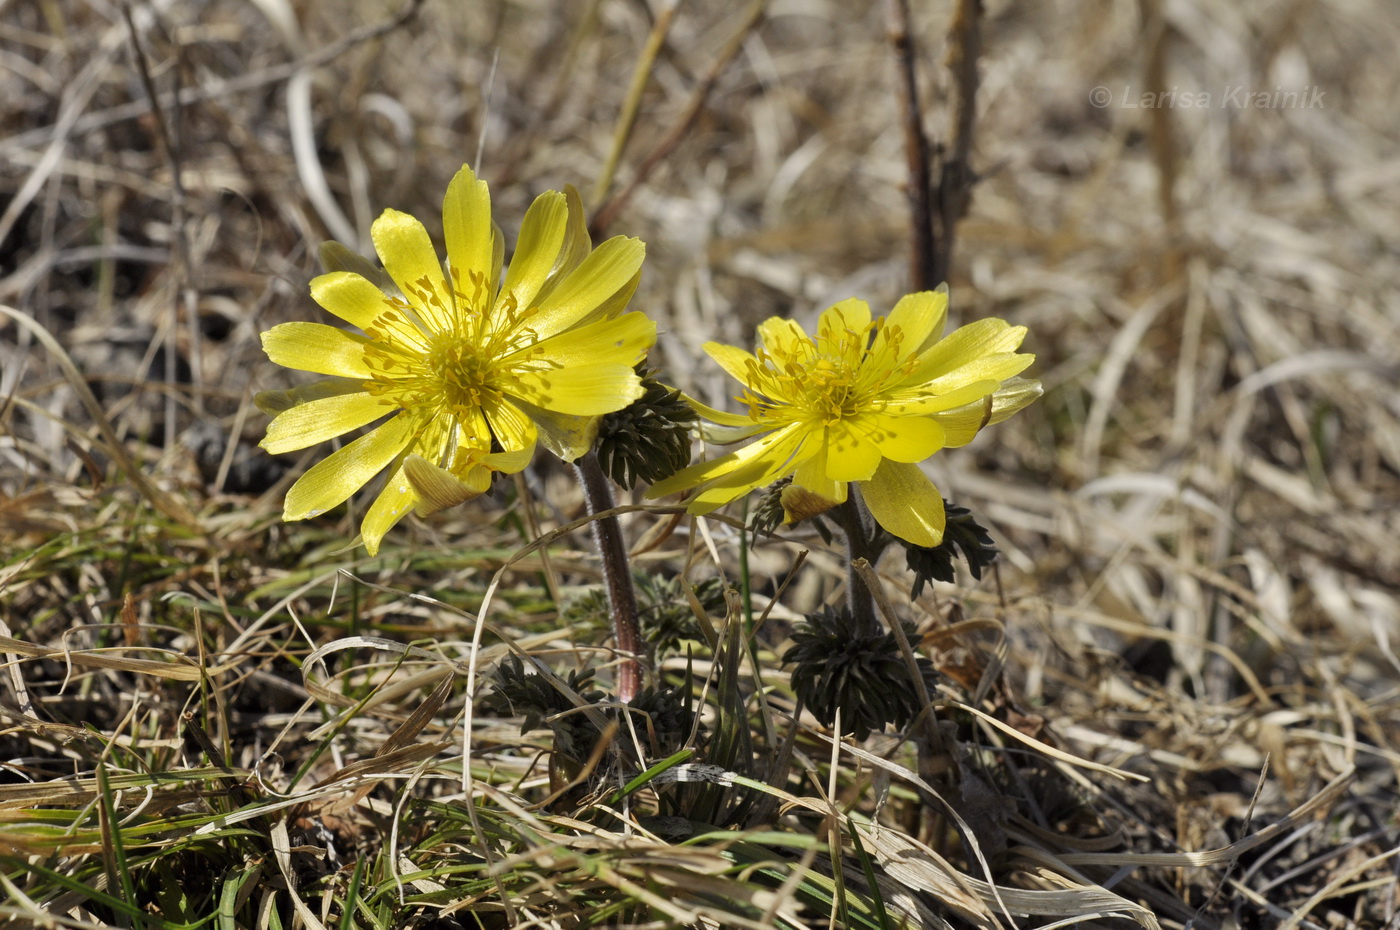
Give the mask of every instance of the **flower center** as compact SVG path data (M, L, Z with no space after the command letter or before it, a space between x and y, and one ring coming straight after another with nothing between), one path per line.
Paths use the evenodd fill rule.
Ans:
M477 320L470 315L444 320L446 327L431 333L406 302L398 301L365 330L372 340L364 346L364 360L374 377L365 383L365 390L405 409L427 408L466 417L489 401L498 399L496 360L497 340L481 339L475 331Z
M424 357L424 367L437 386L438 405L460 415L481 407L486 399L499 397L499 392L492 384L492 361L479 355L477 347L457 337L454 332L437 333Z
M900 326L887 326L883 317L858 328L824 326L817 339L807 336L757 348L756 363L748 366L746 391L740 399L749 405L749 415L755 422L800 420L827 426L871 412L882 393L908 373L918 360L901 352L905 338Z
M860 406L861 397L856 388L858 370L846 353L822 353L810 338L779 346L760 346L756 353L757 364L750 365L745 393L740 399L749 405L749 414L755 421L800 418L829 424L855 414Z

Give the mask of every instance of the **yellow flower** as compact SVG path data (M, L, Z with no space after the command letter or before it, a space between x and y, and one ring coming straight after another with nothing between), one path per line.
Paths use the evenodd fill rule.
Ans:
M364 543L373 555L385 533L412 508L426 513L469 499L487 489L494 471L515 472L526 466L537 440L568 461L589 450L602 415L625 407L644 392L634 369L655 341L655 325L638 312L622 313L639 280L645 246L636 239L616 237L591 250L578 193L549 191L536 199L524 217L516 251L502 281L503 238L492 222L488 186L464 166L449 184L442 211L448 262L442 264L423 224L407 214L387 209L370 230L384 269L332 242L322 248L328 272L310 282L315 301L364 335L323 324L291 321L262 334L264 350L278 364L329 377L296 389L260 393L257 404L274 417L261 446L274 454L298 450L388 418L311 468L289 490L283 511L286 521L308 518L340 504L382 470L389 476L361 524Z
M710 435L718 441L730 442L761 435L755 442L722 457L690 466L651 487L649 497L699 488L688 509L701 515L783 476L794 478L781 497L789 523L846 501L848 483L855 482L875 519L891 534L921 546L937 546L942 539L946 519L940 493L917 464L942 448L966 445L983 426L1002 421L1040 395L1040 382L1015 377L1033 361L1035 356L1016 352L1027 331L998 319L980 320L940 338L946 321L947 291L943 288L902 297L889 316L873 320L867 303L852 298L823 312L814 339L792 322L774 316L759 326L757 353L716 343L705 344L705 351L746 389L738 399L749 407L746 414L731 414L696 404L702 415L721 427Z

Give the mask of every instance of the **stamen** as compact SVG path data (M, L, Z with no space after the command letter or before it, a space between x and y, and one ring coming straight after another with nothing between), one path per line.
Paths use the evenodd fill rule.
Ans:
M737 399L748 407L748 416L755 422L781 423L799 420L829 426L875 411L882 392L912 371L917 359L903 352L906 337L899 327L890 327L886 318L879 318L860 329L823 327L815 340L811 336L783 345L758 347L754 358L746 366L746 391ZM884 336L878 354L872 354L871 347L882 332ZM827 345L828 351L822 353L820 345Z

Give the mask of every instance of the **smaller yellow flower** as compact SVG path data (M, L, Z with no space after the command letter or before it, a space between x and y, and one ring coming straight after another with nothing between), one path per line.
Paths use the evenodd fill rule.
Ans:
M866 302L851 298L823 311L814 339L792 322L774 316L759 326L756 353L712 342L704 350L746 389L737 399L748 406L747 414L730 414L695 403L702 416L721 427L710 434L716 441L729 442L760 436L755 442L722 457L690 466L651 487L650 497L698 488L688 510L705 514L759 487L791 474L793 481L781 497L789 523L845 502L849 483L855 482L875 519L891 534L920 546L937 546L942 540L946 518L940 493L918 464L943 448L967 445L983 426L1006 419L1041 395L1040 382L1016 377L1035 357L1017 352L1027 329L989 318L962 327L940 339L946 321L947 292L945 287L902 297L888 317L873 319Z
M334 242L321 249L328 272L310 282L315 301L364 335L323 324L292 321L263 333L263 346L272 362L329 377L289 391L263 392L256 402L274 418L261 445L273 454L298 450L388 418L308 470L288 491L283 519L300 520L336 507L383 470L389 475L361 525L368 552L375 554L385 533L410 510L428 513L472 498L488 489L493 472L517 472L527 465L537 440L568 461L591 448L601 416L625 407L644 393L634 369L655 341L655 324L639 313L622 313L639 280L645 246L637 240L617 236L592 250L577 192L548 192L535 199L523 221L517 248L503 279L503 239L492 221L488 186L464 166L450 183L442 210L448 262L442 263L422 223L407 214L387 209L370 230L384 270Z

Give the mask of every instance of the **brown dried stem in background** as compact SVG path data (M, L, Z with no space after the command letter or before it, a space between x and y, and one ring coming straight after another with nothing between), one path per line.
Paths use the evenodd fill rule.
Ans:
M910 209L911 247L910 280L912 290L928 290L948 280L958 223L967 213L977 176L970 167L970 154L974 136L983 9L980 0L958 0L948 37L947 67L953 75L956 91L952 102L949 144L932 149L923 125L916 66L917 54L910 28L909 0L886 0L888 35L896 59L896 91L903 117L906 162L909 178L906 192ZM933 180L933 162L936 156L938 163L936 187Z

